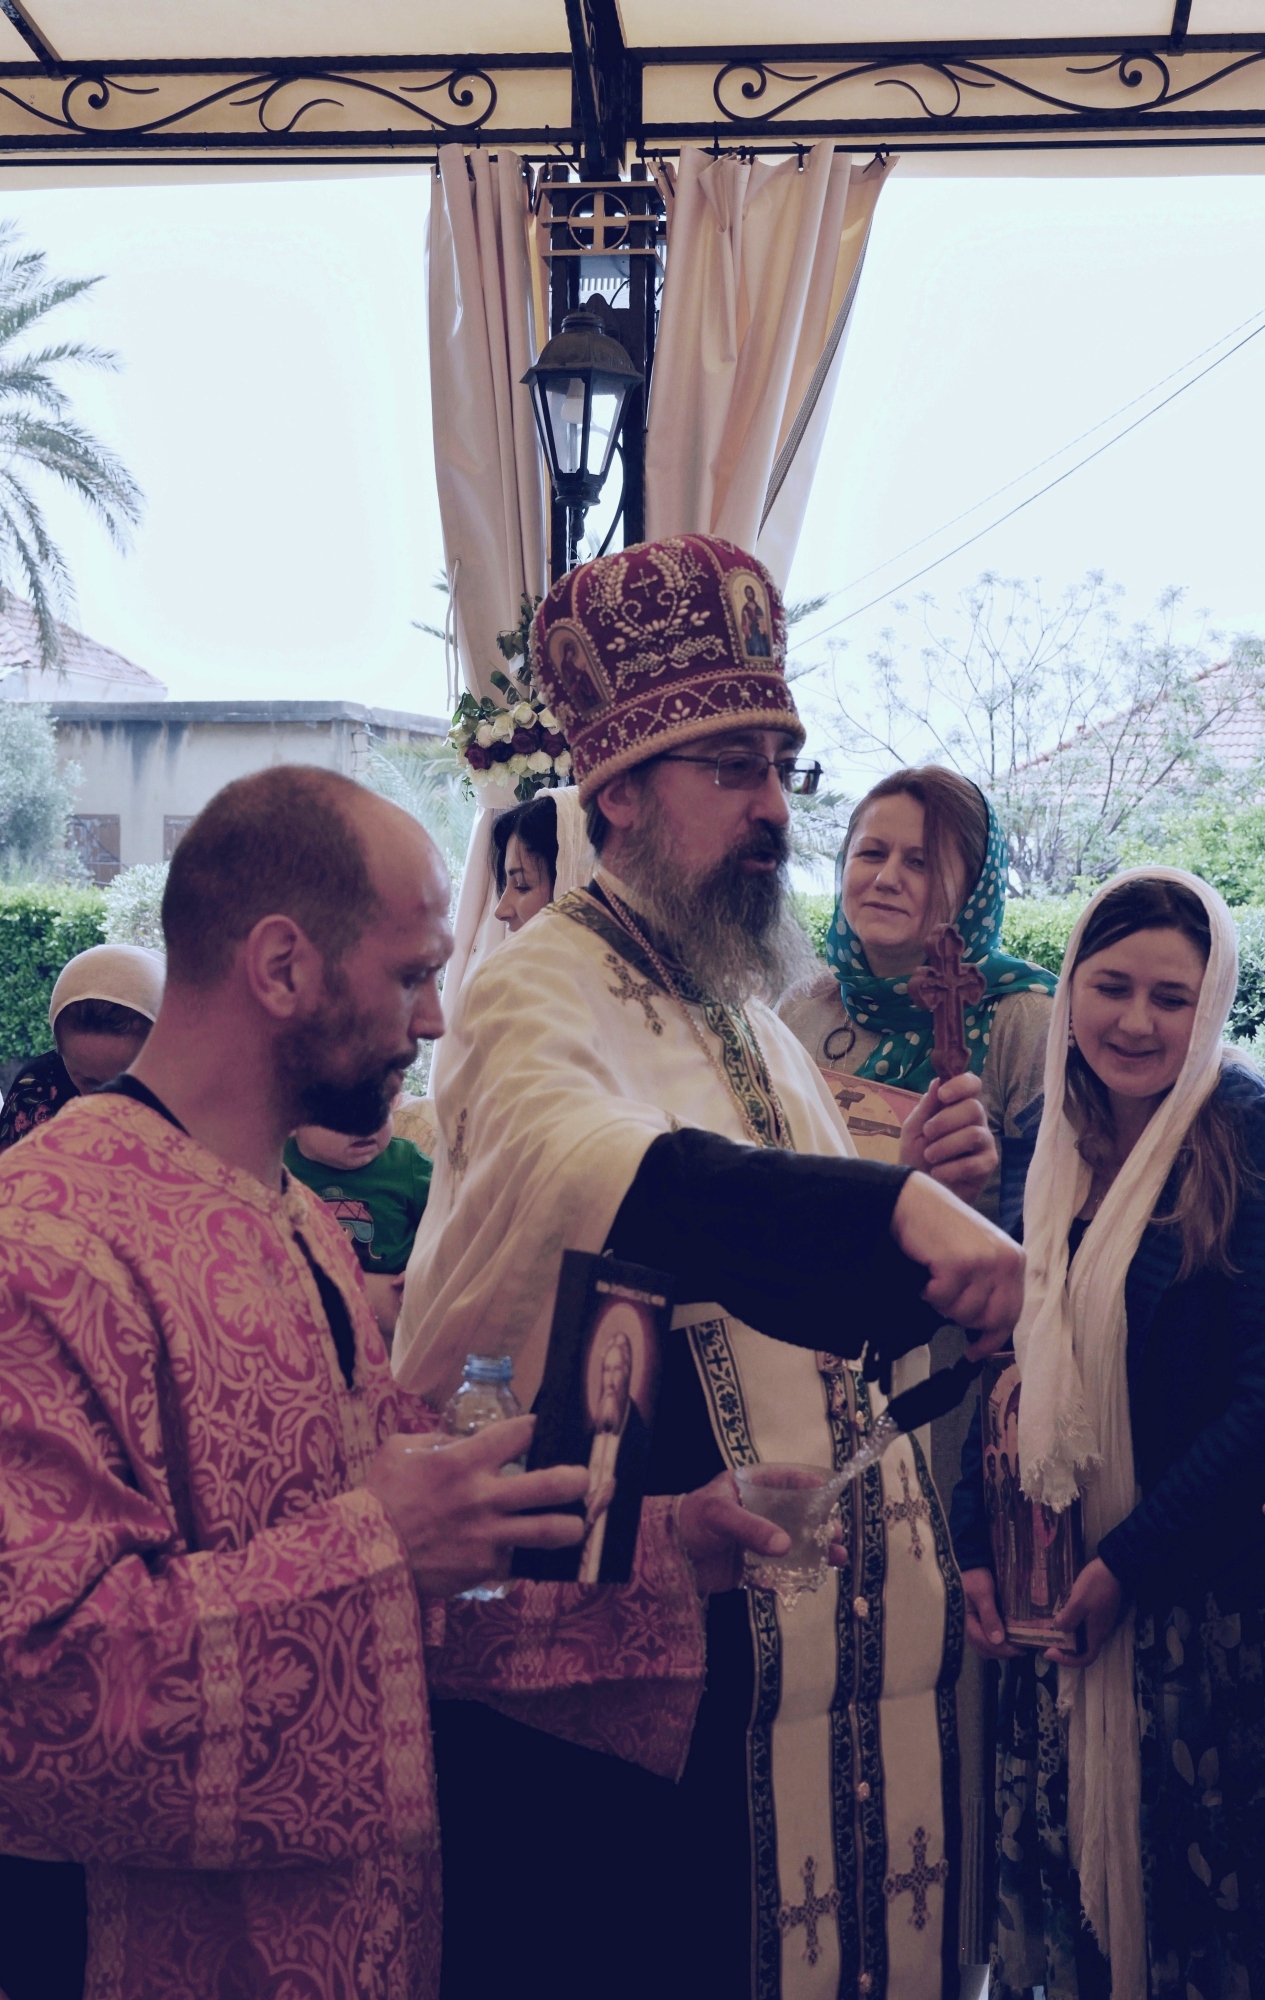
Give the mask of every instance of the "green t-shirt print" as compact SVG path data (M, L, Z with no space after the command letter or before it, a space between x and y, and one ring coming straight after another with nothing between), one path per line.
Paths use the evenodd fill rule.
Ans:
M284 1156L285 1168L333 1209L334 1218L347 1233L364 1271L393 1275L405 1268L429 1193L432 1164L409 1139L393 1138L383 1152L367 1165L353 1170L331 1167L305 1158L293 1137L287 1141Z

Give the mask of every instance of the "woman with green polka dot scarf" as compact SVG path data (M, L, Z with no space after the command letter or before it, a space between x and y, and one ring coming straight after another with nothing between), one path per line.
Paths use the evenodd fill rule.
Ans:
M1008 868L1007 835L981 792L955 772L931 766L895 772L872 789L855 809L837 865L837 905L825 944L829 971L787 998L779 1011L820 1065L922 1095L933 1084L931 1018L908 998L909 976L925 959L927 937L938 924L953 919L964 939L966 961L977 965L985 979L985 995L964 1013L971 1072L980 1075L984 1107L1000 1153L1006 1139L1020 1137L1019 1116L1041 1092L1047 1025L1056 976L1000 950ZM995 1211L995 1180L979 1204Z

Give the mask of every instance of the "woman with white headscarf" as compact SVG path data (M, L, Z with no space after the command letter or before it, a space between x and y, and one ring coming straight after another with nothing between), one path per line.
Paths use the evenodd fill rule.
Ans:
M165 956L158 951L132 945L104 944L89 948L69 961L54 984L48 1015L56 1047L24 1064L14 1078L0 1112L0 1152L55 1115L71 1099L98 1087L131 1066L150 1031L161 1004L165 980Z
M443 1000L446 1027L452 1028L461 992L492 950L497 949L553 901L591 881L596 865L577 788L567 786L540 791L531 799L498 814L484 813L476 825L466 860L455 928L456 948L444 975ZM427 1098L405 1097L395 1110L395 1132L410 1139L430 1158L440 1143L434 1108L435 1086L449 1055L443 1041L435 1044Z
M968 1445L953 1512L954 1542L968 1597L967 1636L981 1655L1006 1659L1000 1708L997 1971L1005 2000L1042 1985L1051 2000L1235 2000L1265 1993L1265 1245L1265 1082L1221 1047L1238 980L1235 931L1223 902L1205 883L1174 869L1140 869L1115 879L1095 896L1073 931L1053 1005L1041 1120L1023 1203L1029 1282L1015 1343L1022 1380L1018 1436L1023 1493L1058 1512L1081 1497L1088 1559L1057 1622L1068 1635L1083 1626L1083 1651L1022 1657L1005 1642L991 1575L976 1443Z

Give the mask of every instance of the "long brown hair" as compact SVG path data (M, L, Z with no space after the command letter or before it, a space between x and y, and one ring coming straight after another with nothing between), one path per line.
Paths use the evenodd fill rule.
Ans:
M1231 1275L1235 1274L1227 1251L1241 1193L1252 1174L1237 1113L1218 1101L1215 1093L1207 1099L1190 1126L1176 1162L1179 1183L1172 1210L1153 1219L1180 1230L1182 1247L1179 1281L1206 1265ZM1140 876L1103 898L1085 928L1072 969L1141 930L1176 930L1194 945L1206 967L1212 945L1207 911L1197 894L1182 884ZM1077 1149L1093 1170L1110 1165L1116 1158L1117 1135L1107 1090L1074 1043L1067 1053L1064 1108L1078 1134Z
M877 800L906 793L922 805L924 812L923 845L930 887L927 914L928 928L953 920L983 872L988 840L988 808L978 788L960 775L937 765L898 770L876 784L855 807L848 824L843 854L849 851L862 815ZM960 896L954 896L955 864L959 860L966 875Z

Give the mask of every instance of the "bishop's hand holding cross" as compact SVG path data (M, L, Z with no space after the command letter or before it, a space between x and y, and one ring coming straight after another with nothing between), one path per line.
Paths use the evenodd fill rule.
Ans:
M929 1169L937 1164L933 1122L938 1112L961 1095L977 1095L979 1083L968 1075L971 1060L963 1009L983 997L985 981L978 967L964 962L964 941L954 925L946 923L930 933L925 963L909 976L909 994L914 1003L932 1014L934 1034L931 1063L937 1079L902 1131L902 1161ZM1009 1336L994 1328L986 1339L977 1338L953 1367L941 1370L891 1400L859 1450L845 1463L824 1491L834 1495L876 1461L896 1437L954 1409L981 1368L985 1353ZM866 1376L890 1381L890 1364L882 1353L867 1350ZM967 1299L954 1308L954 1317L969 1327L973 1322ZM834 1546L830 1559L839 1563L844 1551ZM948 1155L955 1145L952 1137L939 1148ZM952 1216L943 1218L951 1229Z

